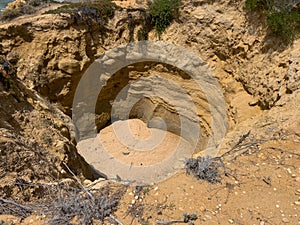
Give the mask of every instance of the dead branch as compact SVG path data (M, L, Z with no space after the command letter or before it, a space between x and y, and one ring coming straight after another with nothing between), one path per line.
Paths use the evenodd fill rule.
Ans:
M123 225L123 223L115 217L114 216L110 214L110 216L109 217L114 220L117 224L122 225Z
M16 206L22 209L26 210L30 210L30 211L34 209L32 207L20 204L14 201L1 198L0 199L0 203L2 203L11 204Z
M161 221L157 220L156 223L159 224L166 225L170 225L176 223L187 223L183 220L177 220L165 221Z
M84 192L86 192L91 199L94 200L95 200L93 196L82 184L79 179L67 165L67 164L63 162L63 164L67 169L73 176L76 180Z

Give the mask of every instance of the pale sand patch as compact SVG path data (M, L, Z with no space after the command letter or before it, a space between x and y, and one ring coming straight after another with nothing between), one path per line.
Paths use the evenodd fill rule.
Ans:
M170 132L157 129L153 128L148 128L146 124L142 121L138 119L133 119L131 120L123 121L119 121L107 127L100 132L99 137L102 143L105 148L112 156L116 158L120 161L127 164L137 166L143 166L152 165L158 163L162 161L166 158L170 157L176 148L180 141L180 137Z
M103 129L96 137L80 141L77 146L79 152L90 165L100 172L106 175L110 179L115 179L121 177L123 181L133 181L140 183L149 184L164 180L174 174L179 170L183 168L185 159L191 157L194 149L188 142L176 135L170 132L153 128L148 128L145 123L138 119L131 119L133 120L118 121Z

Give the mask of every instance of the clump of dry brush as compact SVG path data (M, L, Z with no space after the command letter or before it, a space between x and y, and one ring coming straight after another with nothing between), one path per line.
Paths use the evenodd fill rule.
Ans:
M220 158L215 157L215 158L208 156L204 157L192 158L186 159L185 165L186 169L186 172L188 175L192 173L197 179L200 179L205 180L211 183L217 183L221 182L221 169L225 170L225 168L224 164Z

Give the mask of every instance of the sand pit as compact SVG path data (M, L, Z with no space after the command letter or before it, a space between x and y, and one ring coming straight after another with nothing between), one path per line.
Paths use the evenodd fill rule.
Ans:
M99 133L97 137L81 141L78 144L79 152L87 161L91 165L97 170L107 175L111 179L118 179L134 181L145 183L154 182L164 179L172 175L181 168L183 168L185 158L190 157L193 151L192 146L186 141L180 137L170 132L154 128L148 128L144 122L138 119L130 119L132 120L118 121L105 128Z

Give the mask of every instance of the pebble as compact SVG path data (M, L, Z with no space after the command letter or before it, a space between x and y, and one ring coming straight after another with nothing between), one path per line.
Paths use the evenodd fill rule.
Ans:
M286 169L289 174L291 174L292 173L290 168L288 168Z
M133 206L135 204L135 200L132 200L131 203Z
M276 206L276 208L279 208L280 207L277 203Z
M157 191L158 189L158 187L156 187L155 186L154 191Z
M295 201L294 204L296 205L300 205L300 201Z
M264 221L260 221L259 225L265 225L265 222Z
M213 218L209 215L205 215L206 219L211 220Z
M287 223L289 223L289 220L286 218L282 218L282 222Z
M233 224L235 222L231 219L230 219L227 221L231 224Z
M291 175L293 179L294 178L296 177L296 174L293 174Z
M92 181L87 179L86 178L83 182L84 187L85 186L90 186L88 185L92 184Z

